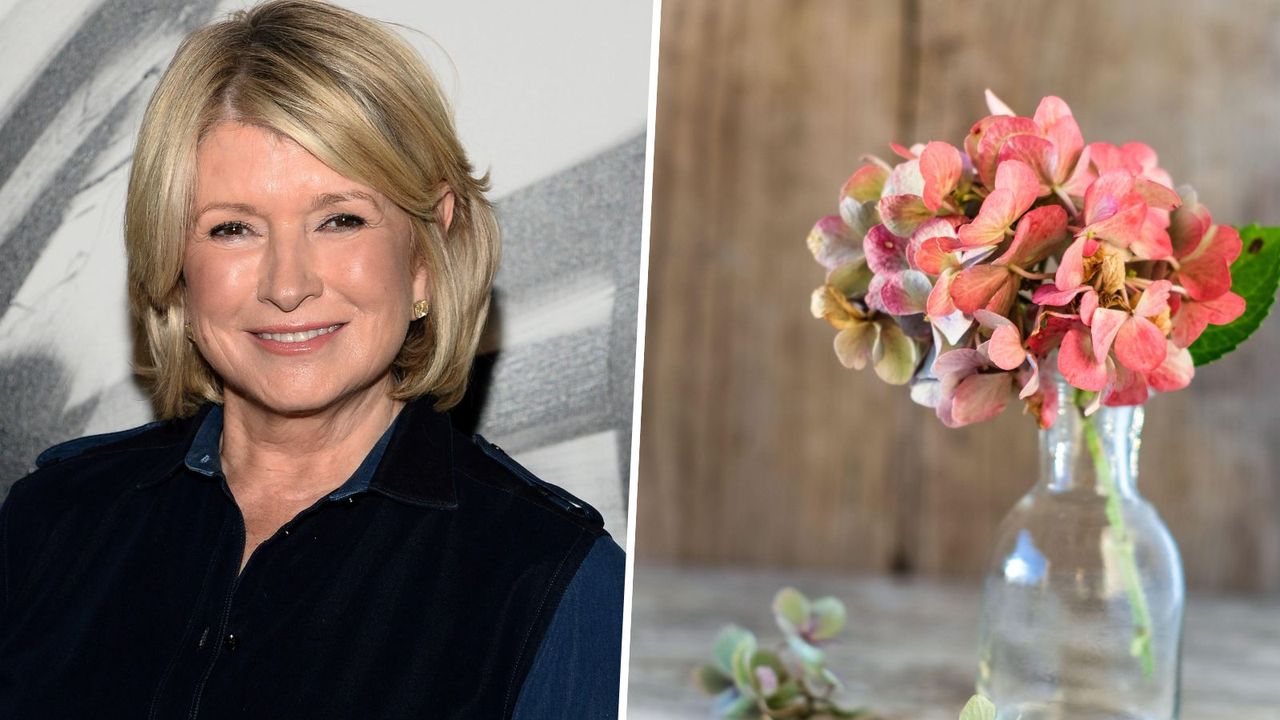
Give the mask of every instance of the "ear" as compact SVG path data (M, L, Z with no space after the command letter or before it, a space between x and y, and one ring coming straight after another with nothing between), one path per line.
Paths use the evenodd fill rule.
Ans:
M455 201L455 194L452 189L446 185L444 194L437 203L437 214L446 233L451 225Z

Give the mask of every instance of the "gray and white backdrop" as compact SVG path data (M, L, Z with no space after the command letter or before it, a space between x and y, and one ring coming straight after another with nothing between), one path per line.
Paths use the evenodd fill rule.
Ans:
M632 411L651 16L650 3L637 0L560 0L548 3L372 1L343 3L357 11L401 25L400 32L426 57L454 102L460 133L476 164L491 171L504 231L504 259L495 290L496 306L477 367L475 391L455 414L455 422L482 432L539 475L580 495L601 510L614 537L624 543ZM63 439L129 427L151 419L151 408L132 375L121 217L134 136L145 103L182 35L246 3L241 0L0 0L0 174L0 498L29 468L39 450Z

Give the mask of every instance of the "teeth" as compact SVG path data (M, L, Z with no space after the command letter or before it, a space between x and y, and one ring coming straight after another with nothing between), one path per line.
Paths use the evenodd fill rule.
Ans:
M303 342L335 331L341 327L341 324L337 324L327 327L303 332L281 333L256 333L256 336L263 339L287 343L294 343Z

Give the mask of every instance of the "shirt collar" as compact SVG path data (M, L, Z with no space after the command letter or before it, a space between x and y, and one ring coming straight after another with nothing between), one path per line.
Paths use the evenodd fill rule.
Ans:
M457 505L453 473L452 425L448 415L433 409L434 397L426 396L407 403L348 480L327 497L331 500L340 500L372 489L396 500L430 507L451 508ZM223 407L215 404L204 414L193 419L198 426L184 459L184 465L192 471L207 477L222 477L219 447L223 423Z

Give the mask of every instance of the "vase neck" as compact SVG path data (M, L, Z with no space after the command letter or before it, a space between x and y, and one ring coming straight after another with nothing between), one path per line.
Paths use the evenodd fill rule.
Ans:
M1100 407L1087 418L1076 404L1074 389L1059 378L1054 378L1053 383L1057 390L1058 404L1056 419L1052 427L1040 432L1041 460L1040 485L1051 492L1086 490L1105 493L1103 472L1109 473L1119 496L1136 496L1140 438L1144 417L1143 406ZM1095 461L1095 452L1101 457L1104 467L1100 468Z

